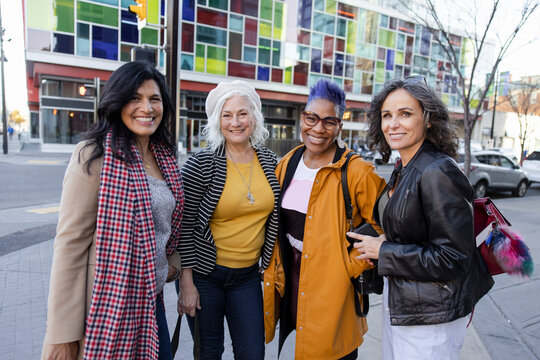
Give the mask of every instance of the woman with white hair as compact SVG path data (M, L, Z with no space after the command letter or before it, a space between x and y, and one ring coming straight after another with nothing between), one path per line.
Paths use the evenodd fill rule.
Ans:
M264 359L264 329L260 272L268 266L277 234L277 204L279 197L280 187L274 172L277 164L276 154L262 146L268 135L261 110L261 101L254 88L246 82L238 81L222 82L207 95L206 106L208 123L203 132L209 143L208 147L190 157L182 168L185 196L184 213L178 250L181 256L183 270L180 280L179 313L193 317L196 312L200 323L200 359L220 359L224 350L224 320L226 316L232 341L235 359Z

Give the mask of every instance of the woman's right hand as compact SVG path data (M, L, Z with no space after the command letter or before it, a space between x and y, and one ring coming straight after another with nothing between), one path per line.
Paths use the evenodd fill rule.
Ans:
M199 295L198 291L193 282L192 269L183 269L180 279L180 293L178 298L177 307L179 315L187 314L192 317L196 316L195 315L195 311L201 309Z
M45 360L74 360L78 358L79 345L77 341L72 342L59 344L47 344L45 351Z

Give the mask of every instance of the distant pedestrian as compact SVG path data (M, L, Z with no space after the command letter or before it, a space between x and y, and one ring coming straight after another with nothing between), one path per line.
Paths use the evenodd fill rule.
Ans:
M14 132L14 129L10 124L7 131L8 133L10 141L11 140L12 140Z
M382 360L401 359L405 360L430 359L457 360L465 337L468 318L478 300L492 287L493 281L477 248L473 228L473 208L474 192L468 180L453 159L457 154L457 138L451 126L447 109L440 97L419 78L392 80L373 98L368 115L370 144L377 146L385 163L394 149L399 151L401 159L374 208L374 217L386 233L378 238L353 234L349 235L363 241L355 243L360 260L378 259L377 268L378 274L384 277L382 317Z
M355 153L359 154L361 150L361 148L358 142L358 139L353 140L352 149Z
M113 73L105 86L98 108L98 121L85 135L86 140L76 146L65 174L54 249L47 314L47 327L42 358L47 359L109 359L172 359L170 340L165 316L162 292L165 282L177 278L180 271L179 255L176 251L184 200L180 173L174 153L174 141L169 131L174 110L163 75L151 65L133 61L122 66Z

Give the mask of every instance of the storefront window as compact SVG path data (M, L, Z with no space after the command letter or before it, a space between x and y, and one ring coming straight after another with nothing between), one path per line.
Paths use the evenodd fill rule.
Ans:
M80 135L87 130L93 120L93 112L88 112L45 108L42 109L43 131L43 143L70 144L75 144L80 141Z

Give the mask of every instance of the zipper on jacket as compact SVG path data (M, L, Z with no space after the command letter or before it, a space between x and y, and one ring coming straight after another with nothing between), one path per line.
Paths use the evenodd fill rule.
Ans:
M434 282L438 285L446 290L451 294L453 293L453 290L446 284L442 282Z
M407 203L408 198L410 191L410 189L407 189L405 193L404 202L402 208L401 214L400 215L400 219L403 219Z

